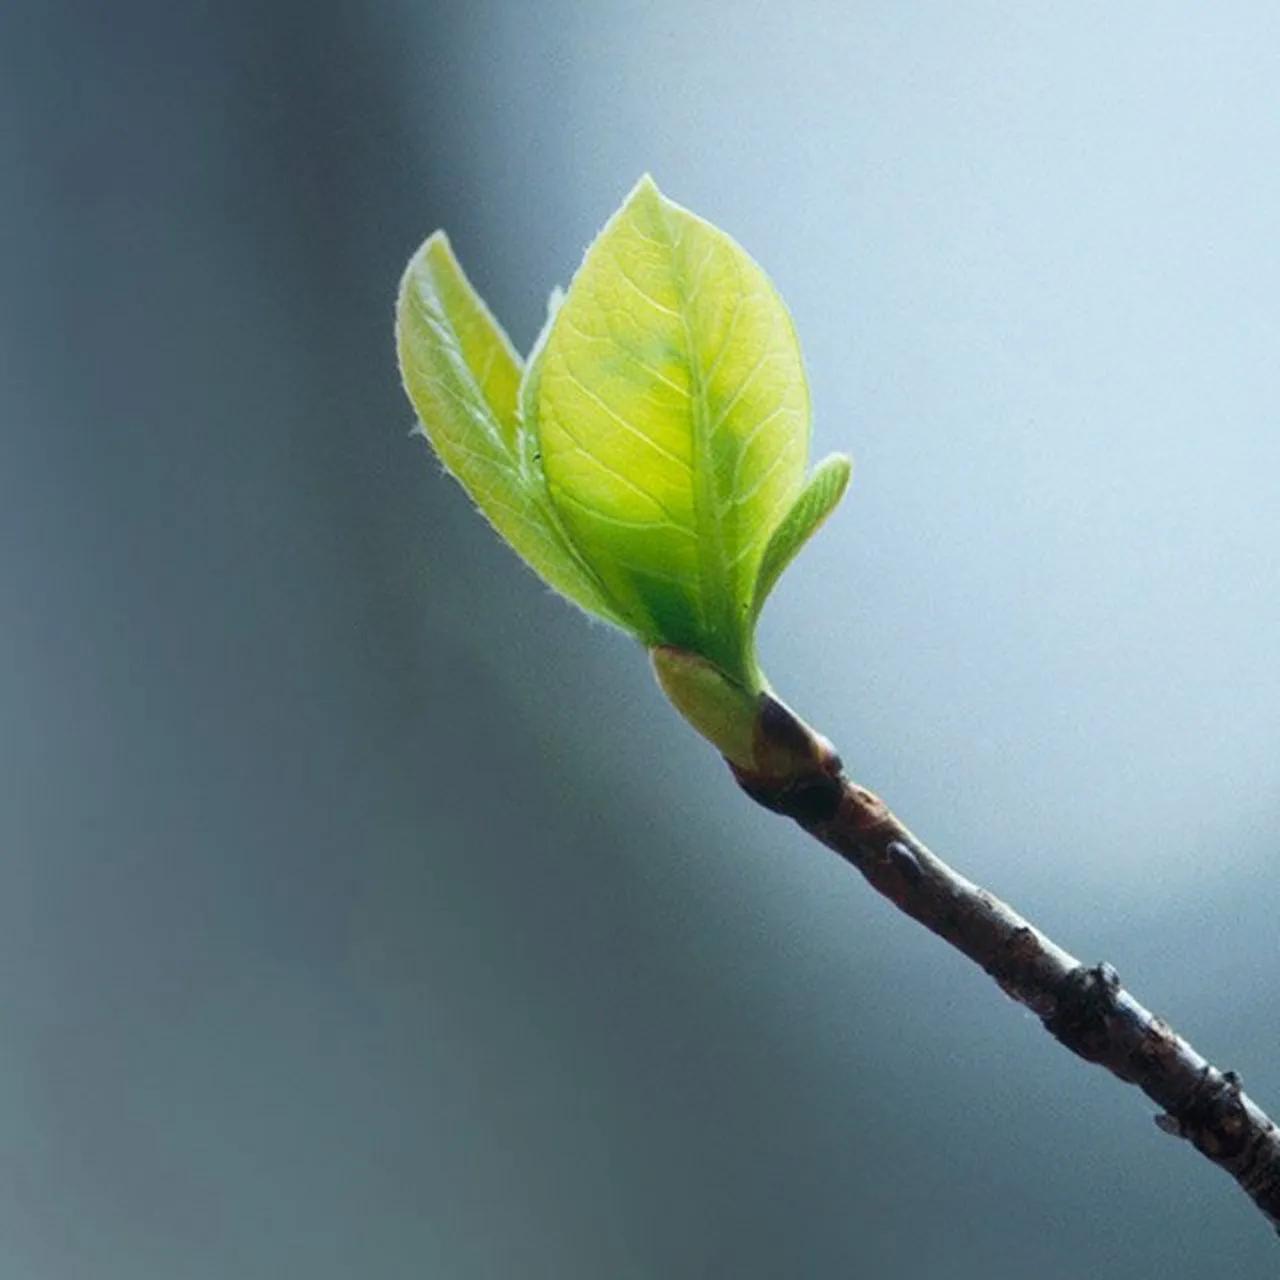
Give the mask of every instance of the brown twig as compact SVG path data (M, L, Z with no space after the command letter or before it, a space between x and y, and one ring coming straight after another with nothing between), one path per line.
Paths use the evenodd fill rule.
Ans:
M1163 1110L1155 1119L1162 1130L1185 1139L1238 1183L1272 1225L1280 1231L1280 1134L1271 1119L1243 1091L1237 1074L1214 1067L1174 1030L1123 989L1111 965L1085 966L985 889L971 883L930 852L875 795L846 778L833 747L780 703L764 694L757 719L755 759L770 762L764 772L729 765L742 788L763 806L789 817L855 867L878 893L982 967L1008 995L1035 1013L1048 1031L1071 1051L1139 1088Z

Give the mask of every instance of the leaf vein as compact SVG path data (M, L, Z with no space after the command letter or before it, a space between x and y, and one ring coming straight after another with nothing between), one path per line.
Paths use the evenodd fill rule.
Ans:
M681 523L670 509L656 496L637 485L626 476L607 464L586 446L567 427L561 419L558 424L570 443L573 450L589 460L599 469L658 508L675 526L680 527Z
M691 463L662 446L618 412L596 393L590 389L568 364L567 360L562 360L564 376L574 384L584 395L601 409L622 428L642 441L657 453L687 471L691 470Z

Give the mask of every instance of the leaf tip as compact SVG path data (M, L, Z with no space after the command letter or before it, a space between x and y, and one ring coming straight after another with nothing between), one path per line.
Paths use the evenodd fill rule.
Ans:
M411 256L406 271L406 276L413 274L415 270L426 264L442 261L455 260L451 244L446 232L442 229L437 229L428 236Z
M666 199L651 174L646 170L634 185L623 201L620 212L629 208L648 203L656 203L660 204Z
M852 478L854 467L854 460L848 453L839 452L827 455L815 468L815 475L821 471L826 471L830 477L827 481L834 491L833 506L842 499Z
M430 234L413 253L406 264L400 280L397 296L397 317L409 302L413 286L418 282L420 286L428 280L433 269L450 262L455 262L448 237L441 228Z

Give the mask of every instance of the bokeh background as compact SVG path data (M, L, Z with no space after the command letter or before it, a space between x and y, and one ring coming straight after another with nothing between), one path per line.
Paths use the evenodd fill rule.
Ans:
M787 578L766 615L762 648L775 683L937 849L1089 959L1111 959L1138 994L1280 1107L1277 915L1280 911L1280 247L1280 13L1273 4L542 2L81 3L11 0L0 16L0 1271L23 1280L776 1277L1199 1277L1266 1272L1277 1245L1229 1181L1155 1129L1145 1100L1066 1054L964 962L881 902L836 860L737 795L721 766L662 704L639 651L554 600L499 544L415 439L393 366L390 305L402 262L440 224L522 347L597 228L641 171L734 233L772 272L798 320L816 401L815 449L850 448L859 464L849 502Z

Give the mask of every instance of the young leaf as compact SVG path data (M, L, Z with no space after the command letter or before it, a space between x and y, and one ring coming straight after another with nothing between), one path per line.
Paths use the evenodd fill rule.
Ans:
M433 412L422 417L430 435L431 423L442 420L449 407L436 408L435 401L455 395L459 389L450 385L445 366L456 365L459 357L467 386L461 390L465 396L472 391L497 422L503 442L513 444L517 426L517 398L522 369L521 359L507 336L463 272L444 232L435 232L411 260L402 281L398 309L398 347L406 382L412 377L417 385L408 389L411 396L431 397Z
M782 573L838 504L846 491L852 470L851 460L843 454L833 454L819 464L785 516L770 538L761 561L755 588L752 616L757 618L766 600Z
M521 364L510 343L463 273L443 233L432 235L410 262L402 281L397 306L397 346L404 387L438 456L501 535L552 587L590 613L622 626L594 576L565 537L551 508L538 474L530 474L522 459L524 448L518 410Z
M536 389L536 426L550 495L569 535L643 639L677 645L704 655L749 689L761 686L751 653L751 609L758 568L767 540L800 488L807 454L809 407L807 383L790 315L761 268L725 233L665 198L648 178L642 180L590 248L542 349Z

